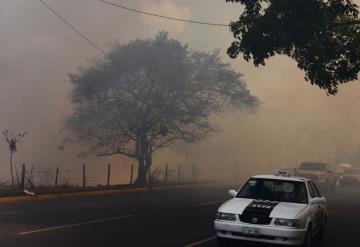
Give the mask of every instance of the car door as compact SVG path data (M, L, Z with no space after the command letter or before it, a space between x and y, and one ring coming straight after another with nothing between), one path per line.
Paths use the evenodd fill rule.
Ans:
M310 209L309 211L311 219L313 231L316 232L319 230L320 225L320 221L318 212L319 212L321 206L318 204L310 204ZM314 189L309 180L307 183L307 185L309 193L310 199L312 199L316 198L316 194Z
M314 212L313 225L314 229L316 232L320 230L324 223L325 215L325 211L326 207L325 203L321 203L312 205L313 207ZM314 182L310 181L308 183L310 191L310 196L312 196L312 198L322 198L322 197L319 191Z
M322 218L320 219L325 220L326 216L327 206L326 201L323 201L325 202L320 204L321 208L321 214ZM315 192L315 195L320 198L325 198L321 195L320 191L316 185L313 181L309 182L311 183Z

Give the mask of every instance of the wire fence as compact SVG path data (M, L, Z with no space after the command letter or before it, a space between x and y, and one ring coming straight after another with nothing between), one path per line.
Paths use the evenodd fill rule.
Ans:
M57 167L49 167L38 165L28 165L24 163L14 167L14 175L15 185L12 185L7 182L0 183L0 195L12 190L21 191L25 190L36 191L45 191L54 190L63 191L77 189L88 189L96 187L99 188L129 185L134 185L136 180L138 169L134 164L126 167L117 165L107 164L95 167L83 164L73 168ZM148 171L147 178L147 184L154 184L179 183L197 182L199 173L199 166L195 164L187 165L181 164L173 165L166 164L162 165L152 165Z

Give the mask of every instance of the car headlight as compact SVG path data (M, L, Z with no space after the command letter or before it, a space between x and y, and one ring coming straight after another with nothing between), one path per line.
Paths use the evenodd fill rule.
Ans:
M235 214L228 213L224 213L218 212L216 216L216 219L220 220L229 221L236 221L236 218Z
M276 218L274 224L278 226L296 227L299 227L300 225L300 221L297 219L286 219Z

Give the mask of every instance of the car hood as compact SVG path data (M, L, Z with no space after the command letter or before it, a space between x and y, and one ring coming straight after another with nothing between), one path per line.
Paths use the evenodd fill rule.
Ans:
M326 175L326 171L309 170L302 170L300 169L296 171L296 174L299 175L319 175L317 176L321 175L319 176L323 175Z
M280 202L273 208L270 214L270 217L275 218L283 218L292 219L294 218L304 210L307 205L306 204L290 203L284 202ZM250 205L254 200L255 199L239 198L234 198L222 204L219 209L220 212L236 214L242 214L246 207Z
M241 198L233 198L222 204L219 209L220 212L223 212L237 214L242 214L242 213L247 206L253 201L253 199Z
M272 211L270 215L270 217L275 218L280 218L293 219L304 210L307 205L306 204L290 203L284 202L280 202Z

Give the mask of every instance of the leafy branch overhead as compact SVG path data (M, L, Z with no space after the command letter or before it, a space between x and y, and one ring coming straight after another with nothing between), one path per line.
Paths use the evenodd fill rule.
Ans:
M67 126L76 136L78 140L88 145L91 150L101 156L118 154L137 159L139 166L139 172L138 177L144 182L146 172L151 163L151 159L153 152L170 145L179 140L184 140L188 142L196 142L208 137L216 127L208 120L211 115L219 113L228 107L240 108L239 107L255 108L259 105L257 98L251 95L244 82L241 74L232 70L228 64L221 62L219 52L208 53L190 50L187 46L168 37L167 33L160 32L155 39L137 40L124 44L115 44L105 59L97 62L93 66L81 70L77 73L70 76L74 89L72 95L74 114L67 120Z
M358 6L350 0L226 0L226 2L240 2L245 8L238 21L230 23L230 29L236 39L228 49L229 56L236 59L241 53L245 60L253 60L254 66L265 65L265 60L277 54L289 56L297 62L299 68L305 71L305 79L325 90L330 94L336 94L339 85L357 79L360 68L360 23Z

